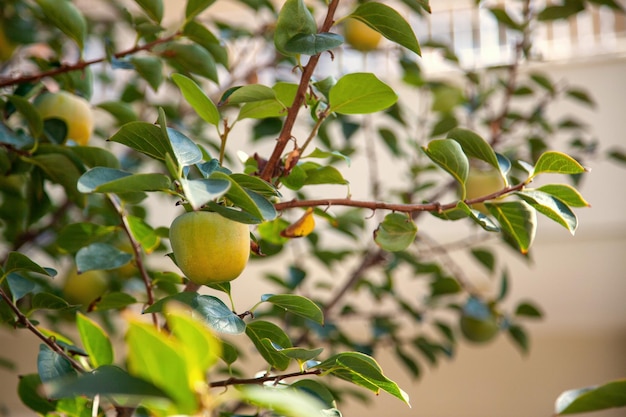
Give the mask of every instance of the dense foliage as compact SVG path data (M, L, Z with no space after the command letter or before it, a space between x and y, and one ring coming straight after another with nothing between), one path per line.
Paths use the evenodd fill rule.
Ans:
M572 1L536 9L529 0L487 8L515 42L512 61L501 67L466 72L448 46L416 38L406 14L428 15L429 1L370 2L285 0L277 5L267 0L230 2L253 19L217 20L211 12L214 0L187 0L176 23L163 25L164 8L161 0L139 0L125 6L114 1L88 2L93 11L66 0L7 0L0 10L0 106L0 213L3 248L0 281L0 319L7 328L31 332L40 345L36 374L14 379L18 394L26 405L41 415L90 416L114 410L119 415L256 415L299 416L339 415L343 397L364 394L349 383L373 392L385 391L408 404L410 399L373 359L382 348L391 349L409 374L418 378L422 366L452 358L459 342L486 343L506 333L523 354L529 350L526 322L541 317L541 308L524 299L510 311L502 307L511 277L492 249L501 243L528 259L537 229L537 215L546 216L574 234L578 224L574 210L589 205L576 189L597 146L575 119L550 120L548 106L563 99L594 107L593 99L582 88L552 81L547 74L520 71L520 65L535 58L531 40L537 24L576 15L597 4L619 9L612 1ZM251 262L274 262L265 279L275 293L258 295L256 305L242 305L237 298L256 277L236 272L202 275L220 260L204 260L190 281L176 266L168 229L154 222L162 203L173 213L209 211L250 227ZM344 70L338 61L361 53L386 55L398 76ZM208 235L205 243L189 228L176 235L181 267L207 248L227 245ZM419 58L423 50L439 50L455 78L429 78ZM452 251L465 253L494 285L489 292L479 288L450 255ZM367 44L344 44L344 23L356 20L369 32ZM368 185L354 194L347 178L352 162L365 161ZM581 391L556 404L559 412L597 409L587 404L589 392ZM458 228L460 240L442 246L432 225L447 222ZM546 174L561 174L562 181L534 187L532 181ZM355 319L365 324L367 335L350 331ZM259 352L244 361L243 352Z

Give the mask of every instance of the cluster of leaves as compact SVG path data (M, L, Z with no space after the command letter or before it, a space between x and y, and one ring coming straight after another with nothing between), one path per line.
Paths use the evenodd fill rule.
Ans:
M390 346L407 371L417 378L423 360L432 365L453 356L461 333L457 322L438 318L443 310L456 318L495 323L496 333L508 333L524 353L529 349L524 319L541 317L540 309L529 301L520 301L511 313L499 306L508 294L507 267L499 265L491 246L472 246L477 229L481 243L493 237L528 258L540 213L574 233L578 222L572 209L589 205L573 186L559 183L530 188L531 181L544 174L564 174L576 185L594 146L581 138L585 128L571 119L550 121L545 110L554 101L565 97L590 106L594 101L581 89L553 82L545 74L533 73L522 79L517 68L523 59L531 57L531 22L567 17L549 8L535 12L525 2L519 22L501 8L490 9L497 21L519 36L516 59L508 68L489 69L483 75L458 69L464 85L426 78L415 56L424 48L439 48L453 65L459 61L444 45L418 41L401 13L380 1L351 4L351 12L340 16L338 0L306 6L302 0L288 0L277 10L270 1L237 1L248 12L271 17L262 27L249 28L202 17L214 1L187 0L182 24L173 30L162 26L164 11L161 0L137 0L137 13L105 1L111 17L87 16L68 0L9 1L0 13L1 58L9 76L1 78L3 115L0 127L0 178L2 237L7 247L0 278L0 317L6 325L28 329L43 342L37 359L38 373L21 377L17 391L25 404L40 414L57 412L77 416L112 407L120 414L189 414L211 410L222 415L240 415L241 404L287 416L340 415L336 402L346 393L328 375L378 393L382 390L409 404L408 395L386 376L373 357ZM214 295L198 294L185 277L150 265L150 257L167 251L167 229L151 225L149 193L160 195L191 210L209 210L252 227L256 259L287 259L287 271L276 268L265 278L283 294L263 294L255 306L237 309L230 283L210 285L210 292L228 296L231 307ZM428 106L417 113L391 86L372 73L356 72L317 79L318 60L331 59L345 47L336 23L347 17L359 19L388 39L402 74L403 89L417 91ZM95 104L115 120L112 126L100 126L88 147L67 143L65 122L44 120L32 100L50 85L90 99L95 85L109 86L115 97ZM384 192L372 167L371 201L346 198L309 198L319 184L347 190L343 168L364 152L374 167L374 143L395 160L404 180ZM69 260L79 272L107 271L107 292L80 305L74 305L53 278L57 271L39 264L61 265ZM423 213L471 225L471 237L444 248L417 226ZM447 253L455 248L469 252L490 278L499 277L495 297L480 293ZM496 173L503 187L476 198L466 198L472 166L485 166ZM241 67L251 38L277 52L253 67ZM340 262L356 262L356 267L329 290L328 281L317 278L320 265L333 274ZM240 359L240 344L258 351L264 374L252 376ZM553 138L564 132L573 133L570 155L554 150ZM85 47L103 38L103 58L82 60ZM250 137L238 166L231 143L233 135ZM115 357L120 315L124 320L125 358ZM371 333L354 336L347 322L363 320ZM403 1L414 13L429 13L428 1ZM426 297L401 290L406 281L426 286ZM131 29L136 41L132 47L123 46L118 31ZM367 210L386 212L375 227L368 227ZM289 257L282 248L296 245L306 256ZM517 97L533 103L530 111L515 108ZM255 151L270 140L275 141L271 155ZM65 336L68 324L76 326L80 341ZM300 220L287 220L296 208L307 208ZM358 293L375 302L356 303L349 295ZM129 312L139 307L152 324ZM295 137L295 126L308 132L305 139ZM238 386L222 395L213 388ZM38 28L34 31L14 31L18 25ZM44 54L25 47L30 44L46 49ZM249 81L268 78L266 85ZM315 219L326 221L315 229ZM485 202L486 212L475 205Z

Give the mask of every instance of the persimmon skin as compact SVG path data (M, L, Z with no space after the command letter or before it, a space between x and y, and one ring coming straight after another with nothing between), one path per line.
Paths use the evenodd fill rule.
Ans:
M486 170L480 170L475 168L471 168L466 183L466 199L472 199L486 196L501 190L504 188L504 181L499 172L494 169ZM471 205L472 208L477 210L484 214L490 214L484 203L476 203Z
M363 22L353 18L345 20L344 28L345 42L353 48L359 51L364 52L372 51L377 49L382 38L381 34Z
M169 233L170 242L178 267L190 281L200 285L230 281L240 276L248 263L250 252L250 245L249 226L226 218L214 212L198 211L184 213L175 219L171 225Z
M63 293L66 300L72 304L87 306L106 292L108 288L108 280L105 272L101 270L91 270L78 274L76 269L72 269L66 277L63 287Z
M59 119L66 123L67 129L66 140L71 139L79 145L83 146L87 144L92 134L94 126L93 114L88 101L83 98L65 91L60 91L53 93L43 93L34 103L43 120L50 119Z

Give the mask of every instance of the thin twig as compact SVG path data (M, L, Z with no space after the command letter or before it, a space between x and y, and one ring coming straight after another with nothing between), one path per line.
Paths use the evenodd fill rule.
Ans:
M262 377L242 379L236 378L231 378L224 380L211 382L209 385L213 388L218 387L224 387L234 385L258 385L272 381L276 383L288 378L298 377L312 375L319 375L323 372L320 368L313 370L296 372L278 375L266 375Z
M0 78L0 88L37 81L43 78L50 77L69 72L82 70L92 65L106 61L109 57L102 57L86 61L80 61L74 64L65 64L53 69L33 74L12 78ZM173 40L180 36L182 32L179 31L169 36L152 41L143 45L137 45L132 48L113 54L113 57L118 59L142 51L150 50L156 46Z
M29 320L27 316L23 314L6 293L0 287L0 296L7 304L17 317L17 321L45 343L49 347L55 352L65 358L73 368L82 373L86 372L82 365L64 351L64 349L57 344L53 339L46 336Z

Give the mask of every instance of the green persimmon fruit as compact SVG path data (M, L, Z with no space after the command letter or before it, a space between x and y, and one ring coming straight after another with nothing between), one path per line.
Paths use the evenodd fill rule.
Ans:
M248 261L250 252L250 245L249 226L226 218L214 212L198 211L184 213L175 219L170 227L169 236L172 249L177 265L185 275L193 282L199 285L230 281L238 277L244 269Z
M63 287L63 293L66 300L71 304L88 305L101 296L108 290L108 282L106 273L101 270L91 270L78 274L75 268L67 274Z
M495 316L491 315L485 319L481 319L466 315L462 315L460 319L460 328L463 335L467 340L476 343L485 343L491 341L496 336L499 331L499 327Z
M471 168L466 183L466 200L487 196L504 188L504 181L500 173L496 170L492 168L487 170L482 170L475 168ZM489 213L484 203L476 203L471 205L472 208L485 214Z
M383 36L377 31L373 29L365 23L354 18L350 18L345 21L344 28L345 42L358 51L364 52L376 50Z
M93 131L94 123L92 111L88 101L83 98L65 91L60 91L55 93L44 93L36 99L34 104L44 121L47 119L59 119L66 123L67 129L67 133L66 138L74 141L78 144L83 146L87 144Z

